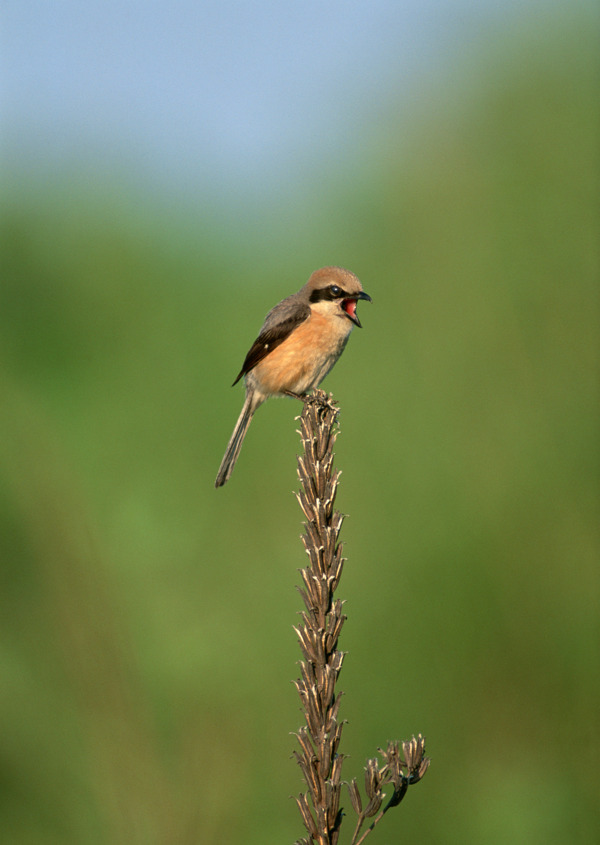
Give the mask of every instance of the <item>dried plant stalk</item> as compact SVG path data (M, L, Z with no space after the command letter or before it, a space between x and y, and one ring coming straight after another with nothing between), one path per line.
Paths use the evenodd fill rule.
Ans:
M296 733L301 751L294 752L307 788L296 800L309 837L297 841L296 845L337 845L343 814L340 804L342 783L341 776L344 756L339 751L343 722L339 720L340 693L335 690L345 654L338 650L338 641L345 619L342 601L333 597L345 565L339 537L343 516L333 508L340 474L333 466L333 448L337 434L338 407L331 396L318 389L305 403L300 419L303 454L298 459L298 471L301 487L297 497L305 518L302 540L309 559L309 565L301 570L302 586L298 588L306 609L300 613L302 623L295 627L303 657L300 662L301 678L295 681L307 724ZM391 742L385 751L378 749L384 764L370 758L365 769L365 788L368 799L364 807L355 779L348 786L350 801L358 817L351 845L361 844L389 808L400 803L409 785L421 779L429 764L429 758L424 757L425 740L420 736L402 744L403 759L397 742ZM381 789L391 783L395 792L382 810L385 797ZM365 821L372 818L371 826L360 836Z

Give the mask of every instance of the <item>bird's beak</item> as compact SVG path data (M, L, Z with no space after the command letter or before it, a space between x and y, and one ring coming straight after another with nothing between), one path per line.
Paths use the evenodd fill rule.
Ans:
M342 303L342 307L346 314L346 315L357 327L362 328L360 321L356 312L356 305L358 300L365 300L371 302L371 297L363 291L362 291L354 297L346 299Z

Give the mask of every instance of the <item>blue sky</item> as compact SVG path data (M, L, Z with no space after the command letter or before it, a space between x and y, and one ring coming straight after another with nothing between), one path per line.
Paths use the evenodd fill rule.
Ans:
M406 112L455 66L478 62L490 44L535 19L541 24L564 4L550 0L405 0L273 2L158 0L55 0L51 2L9 0L3 4L2 30L3 76L1 99L4 146L9 161L23 157L43 168L63 167L82 158L106 170L119 161L156 184L187 187L239 185L240 190L260 193L293 184L313 168L358 152L387 120L392 106L396 118Z

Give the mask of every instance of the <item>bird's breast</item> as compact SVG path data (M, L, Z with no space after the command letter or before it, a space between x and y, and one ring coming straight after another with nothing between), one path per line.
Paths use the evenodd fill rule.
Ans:
M313 311L308 319L297 327L282 343L256 365L247 376L265 396L288 391L304 393L316 387L332 368L342 352L352 328L350 321L338 318L331 319Z

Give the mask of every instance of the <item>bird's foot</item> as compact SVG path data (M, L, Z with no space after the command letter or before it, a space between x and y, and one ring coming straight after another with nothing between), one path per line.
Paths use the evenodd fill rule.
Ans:
M316 389L310 394L306 394L303 398L305 405L314 405L324 409L337 410L336 403L332 394L327 394L324 390Z

